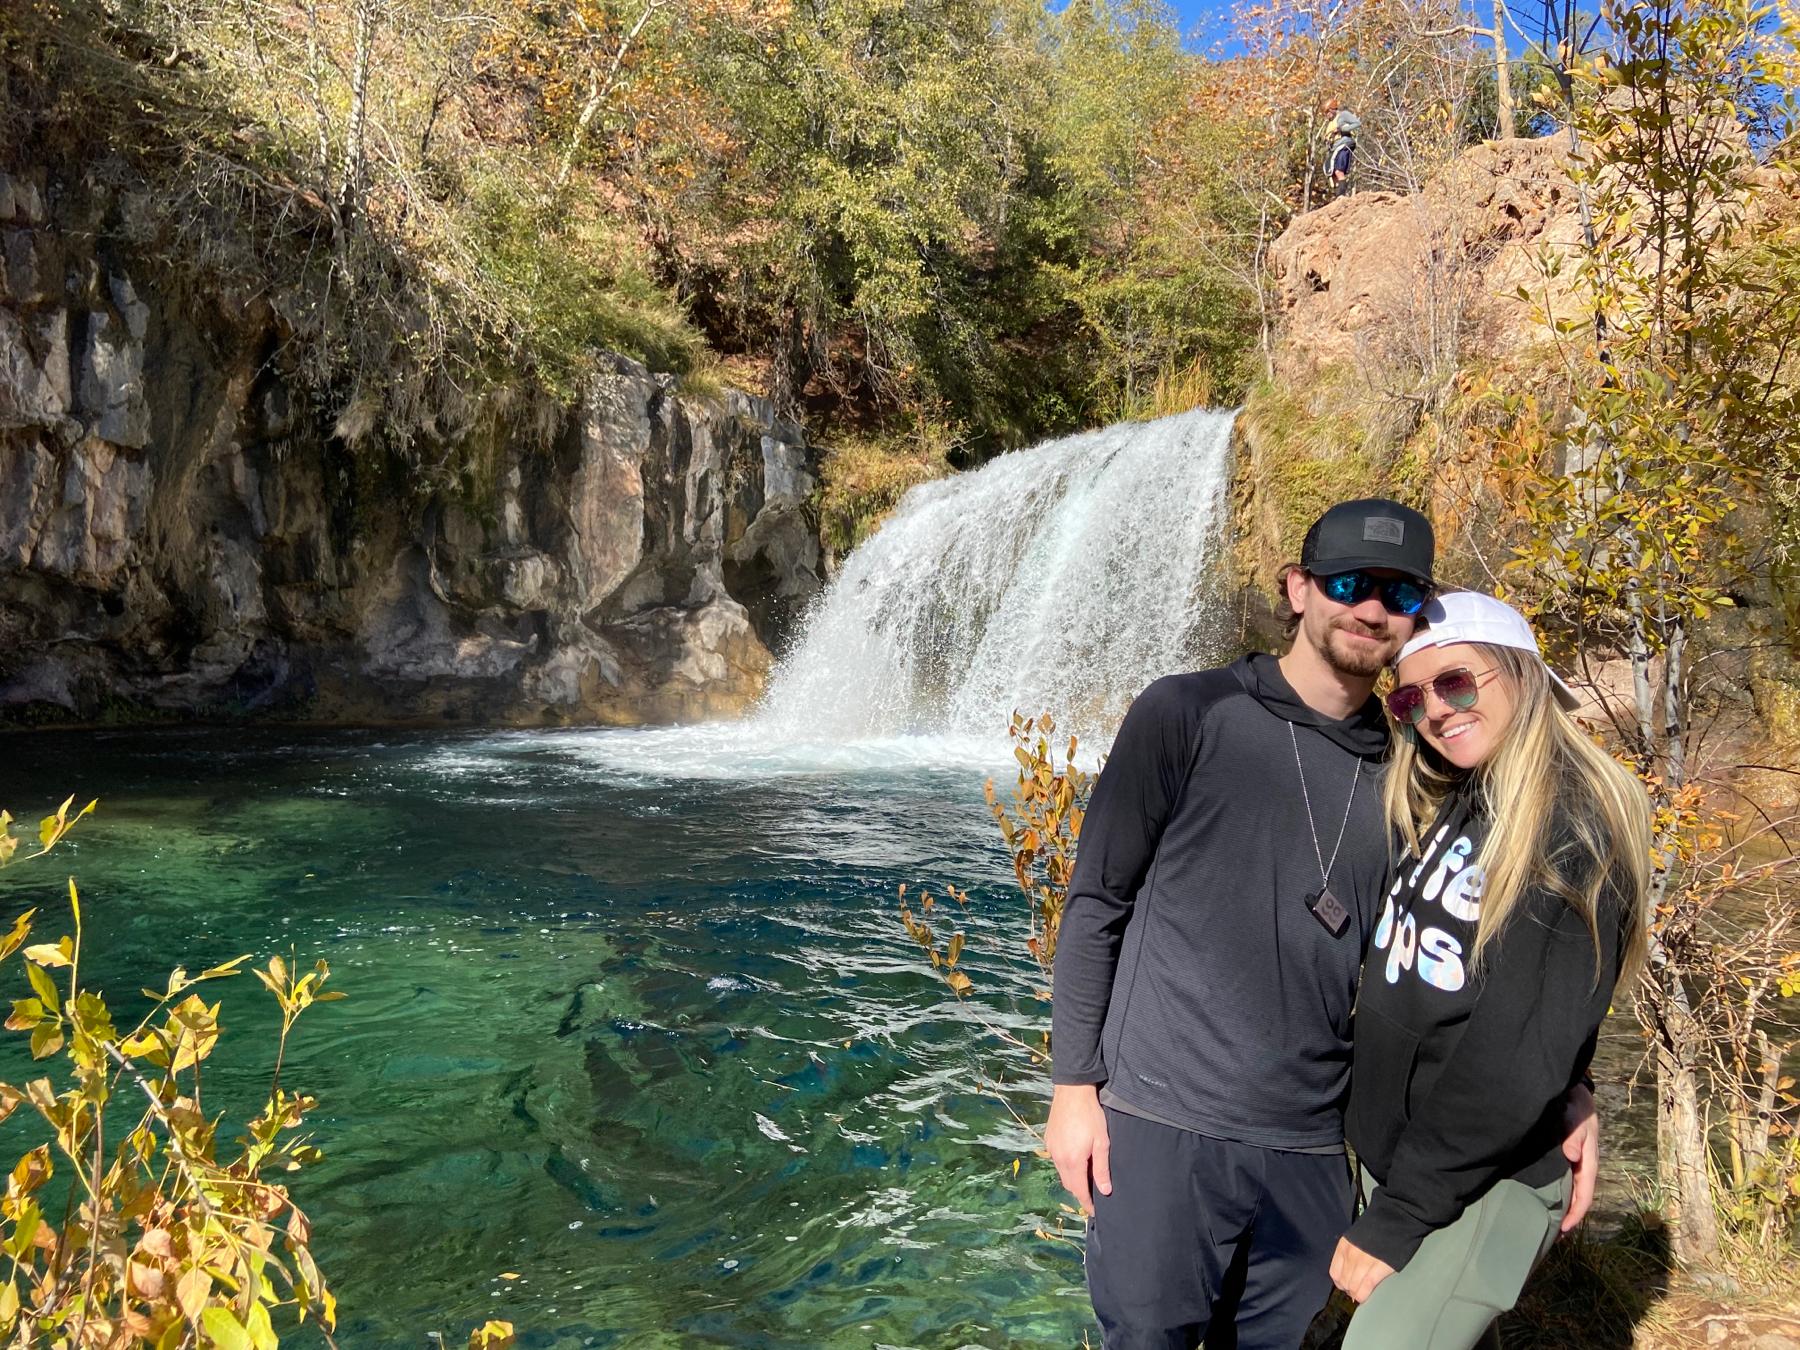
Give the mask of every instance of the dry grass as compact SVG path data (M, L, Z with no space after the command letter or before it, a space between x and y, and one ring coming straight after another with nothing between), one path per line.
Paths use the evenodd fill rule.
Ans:
M1178 414L1215 405L1216 383L1212 367L1203 359L1197 358L1185 367L1164 369L1158 375L1153 385L1127 411L1126 420L1145 421Z
M1235 551L1241 581L1269 586L1278 567L1298 557L1306 528L1317 515L1336 501L1378 494L1418 502L1426 486L1417 474L1399 479L1409 427L1367 386L1359 372L1342 365L1325 369L1307 381L1264 382L1253 389L1238 423L1239 450L1234 491Z
M917 435L890 438L853 438L842 440L827 451L821 468L822 484L819 503L821 535L832 552L841 558L871 533L911 487L949 473L950 437L940 428L926 424Z
M1387 392L1392 383L1365 362L1328 366L1309 376L1262 383L1251 392L1239 424L1235 547L1240 579L1264 585L1282 563L1296 559L1307 524L1334 501L1368 495L1390 496L1426 511L1438 526L1438 574L1454 584L1494 588L1522 523L1494 457L1507 414L1495 391L1525 386L1541 394L1538 412L1558 427L1566 391L1549 378L1545 352L1517 353L1505 362L1471 362L1458 374L1454 388L1431 409Z

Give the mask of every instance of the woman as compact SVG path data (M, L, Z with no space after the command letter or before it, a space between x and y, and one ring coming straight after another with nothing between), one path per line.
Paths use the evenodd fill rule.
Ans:
M1488 595L1445 593L1424 610L1425 626L1401 651L1387 709L1398 727L1384 791L1386 814L1404 849L1366 960L1357 1012L1347 1136L1366 1174L1367 1207L1340 1243L1331 1268L1334 1282L1359 1302L1344 1350L1464 1350L1481 1342L1498 1314L1512 1307L1533 1267L1555 1239L1570 1190L1563 1150L1562 1099L1585 1072L1617 982L1634 975L1644 957L1650 835L1650 803L1635 777L1592 742L1567 713L1575 698L1543 662L1529 626L1518 612Z

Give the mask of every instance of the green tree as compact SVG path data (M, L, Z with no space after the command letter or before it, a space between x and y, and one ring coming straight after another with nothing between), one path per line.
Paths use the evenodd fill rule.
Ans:
M1538 462L1525 496L1530 533L1514 572L1542 608L1561 614L1584 646L1620 650L1630 662L1631 691L1615 723L1657 806L1652 962L1637 1003L1656 1059L1661 1173L1680 1259L1706 1269L1722 1264L1718 1213L1728 1208L1712 1153L1706 1084L1723 1085L1719 1106L1734 1120L1763 1095L1765 1060L1742 1049L1757 1020L1740 1014L1778 984L1782 953L1767 941L1720 942L1715 907L1735 868L1715 863L1724 835L1705 795L1710 773L1696 639L1766 555L1743 529L1769 506L1769 483L1800 468L1800 410L1792 355L1800 324L1790 298L1800 267L1792 219L1749 214L1752 191L1769 178L1790 181L1794 165L1782 156L1760 167L1752 152L1751 123L1775 117L1788 118L1798 75L1794 29L1773 12L1743 0L1643 0L1613 12L1611 50L1567 68L1579 183L1592 226L1575 270L1577 311L1553 317L1574 403L1562 464L1545 463L1536 444L1523 447Z
M1046 209L1072 247L1048 262L1091 344L1090 397L1102 417L1128 416L1138 409L1156 377L1188 363L1206 310L1222 307L1205 270L1191 266L1156 219L1158 189L1179 192L1190 185L1191 162L1169 162L1186 109L1187 67L1173 15L1159 0L1129 0L1112 6L1097 0L1075 0L1050 21L1051 61L1046 157L1057 180L1057 193Z
M823 0L795 8L775 33L722 32L702 53L702 80L725 102L740 150L720 172L713 203L728 339L767 356L771 391L784 408L856 398L887 409L925 409L992 427L1007 421L1008 276L1017 258L1015 207L1032 168L1030 149L1041 96L1037 14L1015 0L901 4L888 0Z

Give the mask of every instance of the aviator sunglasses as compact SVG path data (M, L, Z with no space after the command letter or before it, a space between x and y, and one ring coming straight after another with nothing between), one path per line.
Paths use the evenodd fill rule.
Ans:
M1378 593L1383 607L1391 614L1399 616L1415 616L1431 597L1432 589L1429 585L1407 577L1378 578L1365 571L1355 570L1315 578L1324 594L1333 601L1348 606L1359 604L1373 594Z
M1497 672L1490 670L1477 673L1464 666L1442 672L1428 681L1400 685L1387 694L1384 701L1391 716L1402 725L1415 726L1422 721L1426 710L1426 694L1427 688L1445 705L1460 712L1476 705L1481 680Z

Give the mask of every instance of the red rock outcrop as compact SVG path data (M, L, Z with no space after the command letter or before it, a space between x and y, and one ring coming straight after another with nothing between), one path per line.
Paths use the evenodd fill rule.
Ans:
M1445 353L1453 342L1463 351L1500 355L1539 339L1544 329L1530 320L1533 304L1560 305L1567 297L1571 269L1549 276L1544 261L1561 254L1572 264L1580 236L1579 206L1567 170L1567 142L1551 138L1491 141L1470 149L1419 193L1367 192L1343 197L1297 218L1271 248L1284 329L1276 360L1282 376L1301 379L1328 364L1433 350ZM1522 286L1533 296L1530 305L1517 294Z

